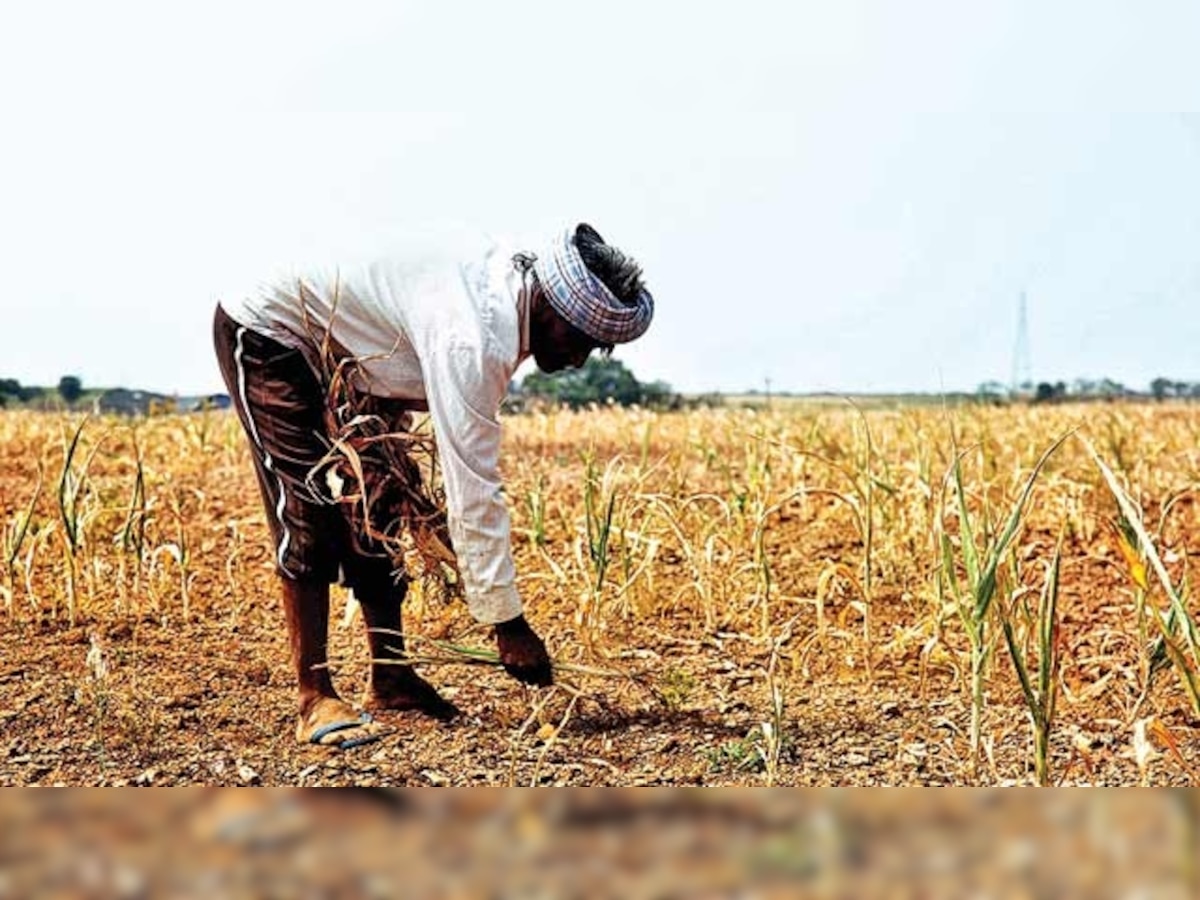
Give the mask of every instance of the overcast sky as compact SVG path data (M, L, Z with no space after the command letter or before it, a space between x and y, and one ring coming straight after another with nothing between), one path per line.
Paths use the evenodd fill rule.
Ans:
M0 26L0 376L50 385L69 372L93 386L122 384L184 394L221 388L210 342L211 309L220 292L250 284L281 256L368 244L387 230L449 220L508 235L548 235L567 221L586 220L641 261L658 304L654 325L644 339L617 352L641 378L663 378L682 390L822 390L954 390L1011 377L1020 293L1027 294L1031 372L1037 381L1109 376L1141 388L1157 375L1200 381L1200 2L1161 0L732 2L357 2L49 3L7 4Z

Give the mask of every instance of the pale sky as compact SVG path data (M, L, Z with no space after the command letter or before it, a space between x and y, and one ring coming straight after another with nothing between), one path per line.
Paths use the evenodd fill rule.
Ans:
M642 263L658 309L650 333L617 353L642 379L664 379L683 391L762 389L802 391L962 390L1011 377L1019 295L1027 294L1032 375L1037 381L1108 376L1140 388L1157 375L1200 380L1200 1L1160 0L709 2L510 0L487 2L50 2L6 4L0 27L0 376L49 385L72 373L88 384L197 394L222 388L210 345L211 308L222 291L253 283L281 256L365 245L390 229L451 220L500 234L547 237L568 221L588 221Z

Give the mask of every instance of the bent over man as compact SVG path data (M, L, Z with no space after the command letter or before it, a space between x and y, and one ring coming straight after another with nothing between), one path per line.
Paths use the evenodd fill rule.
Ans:
M524 618L510 547L510 521L501 493L499 408L515 370L530 355L546 373L582 365L594 348L605 352L646 332L654 304L635 261L605 242L591 226L580 223L535 252L514 253L488 240L453 241L435 248L291 273L242 297L221 300L215 313L214 338L220 369L250 444L272 537L299 690L298 741L349 747L378 738L378 726L338 696L326 665L330 584L341 579L360 601L372 658L366 701L367 709L415 710L447 721L458 711L407 665L402 665L401 608L408 580L345 512L313 491L313 477L338 435L330 434L328 349L354 361L353 376L364 399L395 414L396 431L405 431L411 411L428 410L445 488L445 514L469 612L478 622L493 625L501 661L508 674L528 684L549 685L553 676L545 645ZM410 477L396 470L387 477Z

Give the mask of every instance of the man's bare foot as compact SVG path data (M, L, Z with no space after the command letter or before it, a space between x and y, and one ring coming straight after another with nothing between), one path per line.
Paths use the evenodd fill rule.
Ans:
M545 686L553 683L552 665L544 643L528 624L523 615L509 621L496 624L495 629L501 663L509 675L527 684Z
M371 682L368 686L364 705L371 710L416 711L442 721L450 721L460 713L458 707L441 697L435 688L409 668L392 675L372 675Z
M379 740L389 730L373 721L369 715L357 710L337 697L321 697L311 704L303 704L296 730L296 737L299 742L346 749Z

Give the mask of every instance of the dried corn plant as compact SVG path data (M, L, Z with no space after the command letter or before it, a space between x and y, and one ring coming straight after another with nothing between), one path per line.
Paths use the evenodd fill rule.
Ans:
M427 420L416 426L411 404L370 394L363 364L370 360L354 357L338 344L328 328L318 335L308 318L314 346L318 346L317 375L326 392L325 431L329 444L328 452L309 473L306 483L314 496L343 508L356 551L366 556L387 556L397 579L416 580L425 598L445 601L462 595L462 584L449 531L443 488L439 473L436 441ZM299 286L302 297L307 288Z

